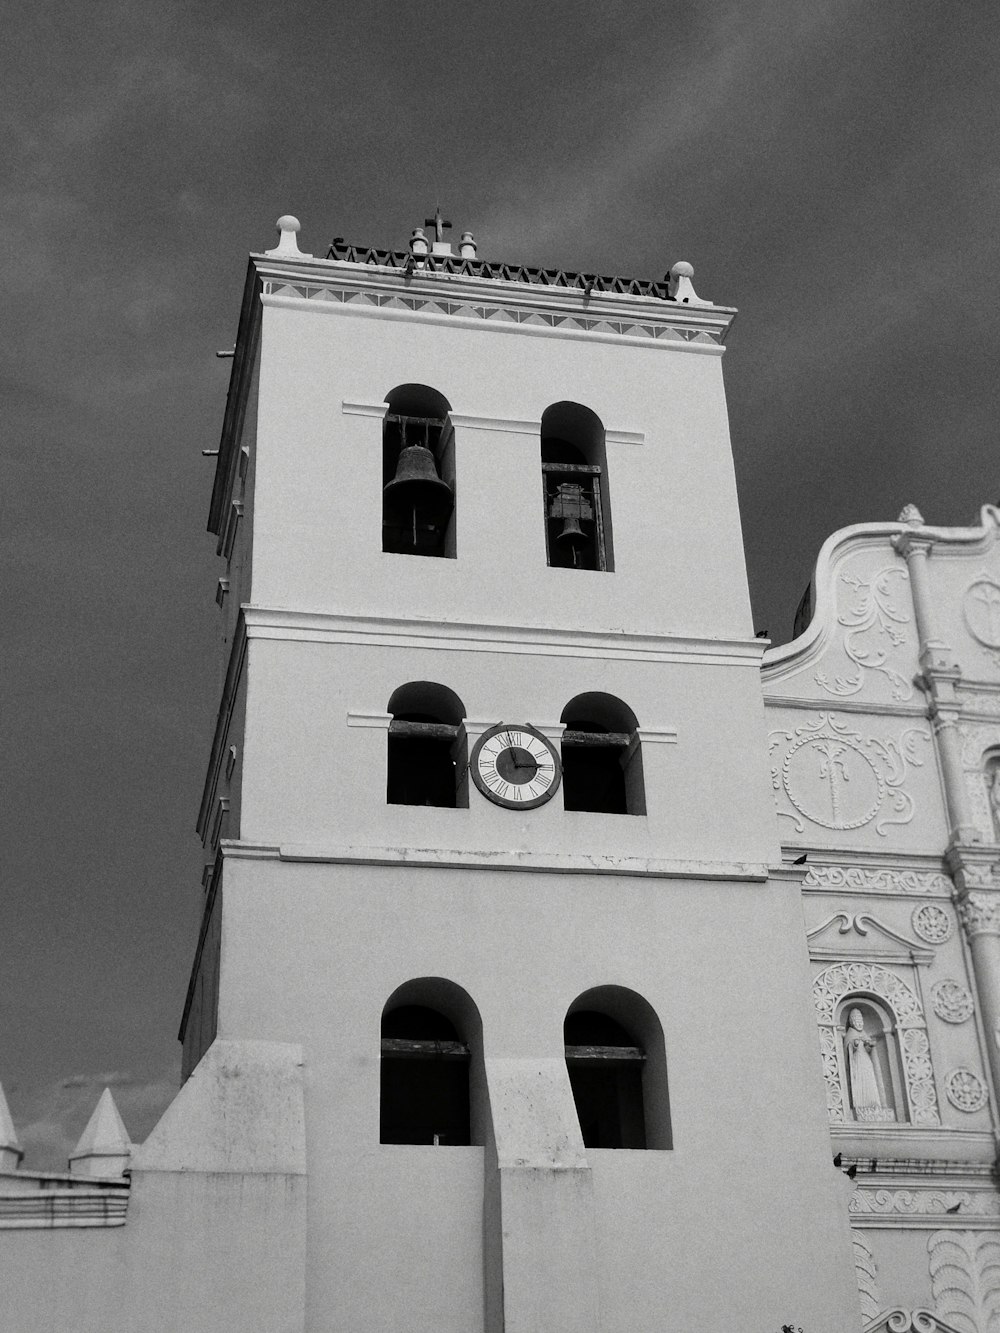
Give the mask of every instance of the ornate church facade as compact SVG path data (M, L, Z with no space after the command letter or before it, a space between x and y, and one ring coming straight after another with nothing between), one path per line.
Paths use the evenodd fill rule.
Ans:
M970 529L932 528L909 506L895 523L852 526L826 542L792 642L774 650L753 635L722 376L723 343L735 312L698 297L689 264L677 263L662 284L483 263L468 232L454 252L439 215L399 253L335 243L324 258L301 252L296 219L281 218L276 248L250 258L210 510L222 568L218 586L225 674L198 824L207 851L203 921L182 1016L183 1086L145 1143L133 1144L106 1092L64 1174L31 1171L0 1093L0 1298L10 1330L143 1333L634 1333L638 1330L987 1333L1000 1328L1000 1196L996 1182L1000 1065L1000 510L988 506Z

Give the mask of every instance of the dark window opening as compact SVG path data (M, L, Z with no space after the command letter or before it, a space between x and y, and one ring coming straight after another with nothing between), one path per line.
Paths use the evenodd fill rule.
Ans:
M624 733L610 733L589 719L576 718L569 721L562 739L564 809L608 813L628 813L627 793L623 763L631 738Z
M646 1148L646 1131L643 1101L643 1070L646 1054L617 1021L599 1012L583 1010L568 1015L564 1027L565 1053L570 1082L585 1148L642 1149Z
M567 706L561 719L565 726L561 746L562 753L564 806L566 810L618 814L645 814L641 752L634 715L619 701L609 696L595 693L578 697Z
M420 1005L402 1005L382 1016L380 1132L380 1143L461 1146L470 1144L469 1050L450 1021L437 1011Z
M389 738L387 802L391 804L416 805L454 808L457 804L457 773L454 750L459 727L440 723L422 714L396 715L390 725Z
M563 402L550 407L543 413L541 428L541 457L547 562L550 566L601 571L612 571L610 511L608 499L604 429L595 414L577 403Z
M441 418L388 412L383 420L383 551L437 557L447 555L446 541L454 506L453 488L442 475L445 422Z
M458 697L444 687L428 682L417 682L402 687L394 693L389 703L390 721L388 740L386 800L391 804L454 808L466 804L466 740L462 723L464 708Z

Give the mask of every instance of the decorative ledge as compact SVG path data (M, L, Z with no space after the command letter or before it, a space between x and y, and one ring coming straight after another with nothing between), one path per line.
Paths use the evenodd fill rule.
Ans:
M438 868L483 869L497 871L522 871L722 881L765 882L771 870L762 862L717 862L606 855L594 856L525 851L498 852L493 851L375 846L337 846L291 843L278 846L222 840L221 847L226 858L339 864L410 865Z
M246 606L243 611L248 638L314 642L332 642L520 654L758 668L763 649L759 640L717 639L621 632L595 633L550 627L393 618Z

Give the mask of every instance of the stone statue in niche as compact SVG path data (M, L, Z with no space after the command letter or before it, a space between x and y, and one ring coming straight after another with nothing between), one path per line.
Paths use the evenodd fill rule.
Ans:
M850 1102L856 1121L877 1122L895 1121L895 1113L886 1096L879 1064L872 1056L876 1043L885 1036L882 1032L870 1036L866 1029L864 1015L859 1007L851 1007L844 1039L848 1066Z

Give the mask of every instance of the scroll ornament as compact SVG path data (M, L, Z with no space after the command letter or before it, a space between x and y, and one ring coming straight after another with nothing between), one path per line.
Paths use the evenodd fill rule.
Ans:
M929 732L923 727L907 727L897 739L863 736L834 713L821 712L815 721L791 730L777 730L768 734L774 792L783 794L794 810L777 809L780 816L791 819L798 834L805 830L805 820L828 829L842 831L858 829L874 821L875 832L884 838L890 825L907 824L913 819L914 801L903 786L909 767L921 767L924 761L918 752L921 742L930 742Z

